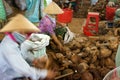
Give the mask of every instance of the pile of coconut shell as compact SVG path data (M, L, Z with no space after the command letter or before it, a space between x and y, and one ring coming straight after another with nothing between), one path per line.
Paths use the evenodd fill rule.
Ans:
M47 53L49 57L49 61L51 62L49 68L57 70L58 73L55 79L56 80L102 80L105 75L111 70L115 68L115 58L119 43L120 43L120 34L117 33L115 36L114 32L115 33L114 29L112 29L102 28L98 31L102 30L103 34L99 32L99 36L89 36L91 37L83 36L79 35L81 34L76 34L74 39L70 42L69 43L64 45L64 47L65 51L61 52L57 49L57 45L56 47L51 41L51 48L50 46L47 50ZM104 29L106 30L103 31L103 29ZM120 30L118 29L117 29L118 31Z
M100 18L101 20L105 20L105 16L106 6L108 2L106 1L108 0L97 0L99 1L95 4L97 5L93 5L89 7L88 12L90 11L91 12L99 12L100 14Z
M106 74L108 72L114 68L115 68L115 57L117 50L118 45L120 41L120 37L108 36L90 37L82 37L78 35L77 34L75 39L74 37L74 40L67 44L66 44L64 48L65 50L66 51L62 52L57 51L57 48L56 51L54 45L53 47L54 49L47 52L50 58L52 58L52 62L51 66L53 69L53 67L57 68L58 72L59 72L57 76L59 76L64 75L70 73L74 73L70 75L72 76L70 77L63 77L63 79L61 80L102 80L102 79ZM69 78L71 79L68 79Z

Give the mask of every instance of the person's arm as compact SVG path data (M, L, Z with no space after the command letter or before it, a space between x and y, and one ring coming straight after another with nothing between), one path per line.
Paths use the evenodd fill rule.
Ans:
M46 17L45 16L43 21L43 18L40 24L40 29L44 28L49 35L51 36L54 41L58 46L61 51L63 47L61 43L58 39L55 34L54 29L56 26L54 23L52 23L50 19Z
M48 76L49 77L47 70L43 69L44 70L39 70L33 67L30 67L28 63L24 60L20 53L21 53L19 49L20 48L10 47L6 47L7 50L4 52L4 55L6 59L7 60L9 65L10 65L13 70L22 75L28 77L32 78L34 80L38 80L39 78L43 79L47 77ZM52 74L54 73L52 72L51 72ZM50 74L50 71L49 72Z
M56 21L56 24L61 26L62 27L66 27L67 24L66 23L62 23L58 21Z
M34 56L32 51L33 47L32 49L33 43L33 42L29 40L26 40L21 44L20 49L21 47L21 54L24 59L31 65L32 61L34 60Z
M63 46L56 36L55 34L51 34L51 36L54 41L58 46L61 51L63 50Z

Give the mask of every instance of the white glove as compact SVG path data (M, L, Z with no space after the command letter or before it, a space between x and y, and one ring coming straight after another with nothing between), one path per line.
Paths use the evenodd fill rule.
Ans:
M115 3L110 1L107 3L109 4L107 5L111 7L115 5Z
M72 33L68 27L66 27L67 31L64 37L64 44L65 44L71 41L75 36L73 32Z

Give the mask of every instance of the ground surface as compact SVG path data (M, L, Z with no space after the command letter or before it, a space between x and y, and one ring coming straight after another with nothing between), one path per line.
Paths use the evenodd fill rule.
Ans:
M71 22L72 23L68 23L68 26L72 32L76 33L80 33L82 35L83 34L83 30L82 26L83 26L85 22L85 18L73 18Z

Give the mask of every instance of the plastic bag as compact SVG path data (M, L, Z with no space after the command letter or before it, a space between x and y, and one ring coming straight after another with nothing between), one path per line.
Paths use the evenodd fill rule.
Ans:
M65 44L71 41L75 36L73 32L72 33L68 27L66 27L67 31L65 34L64 39L64 44Z

